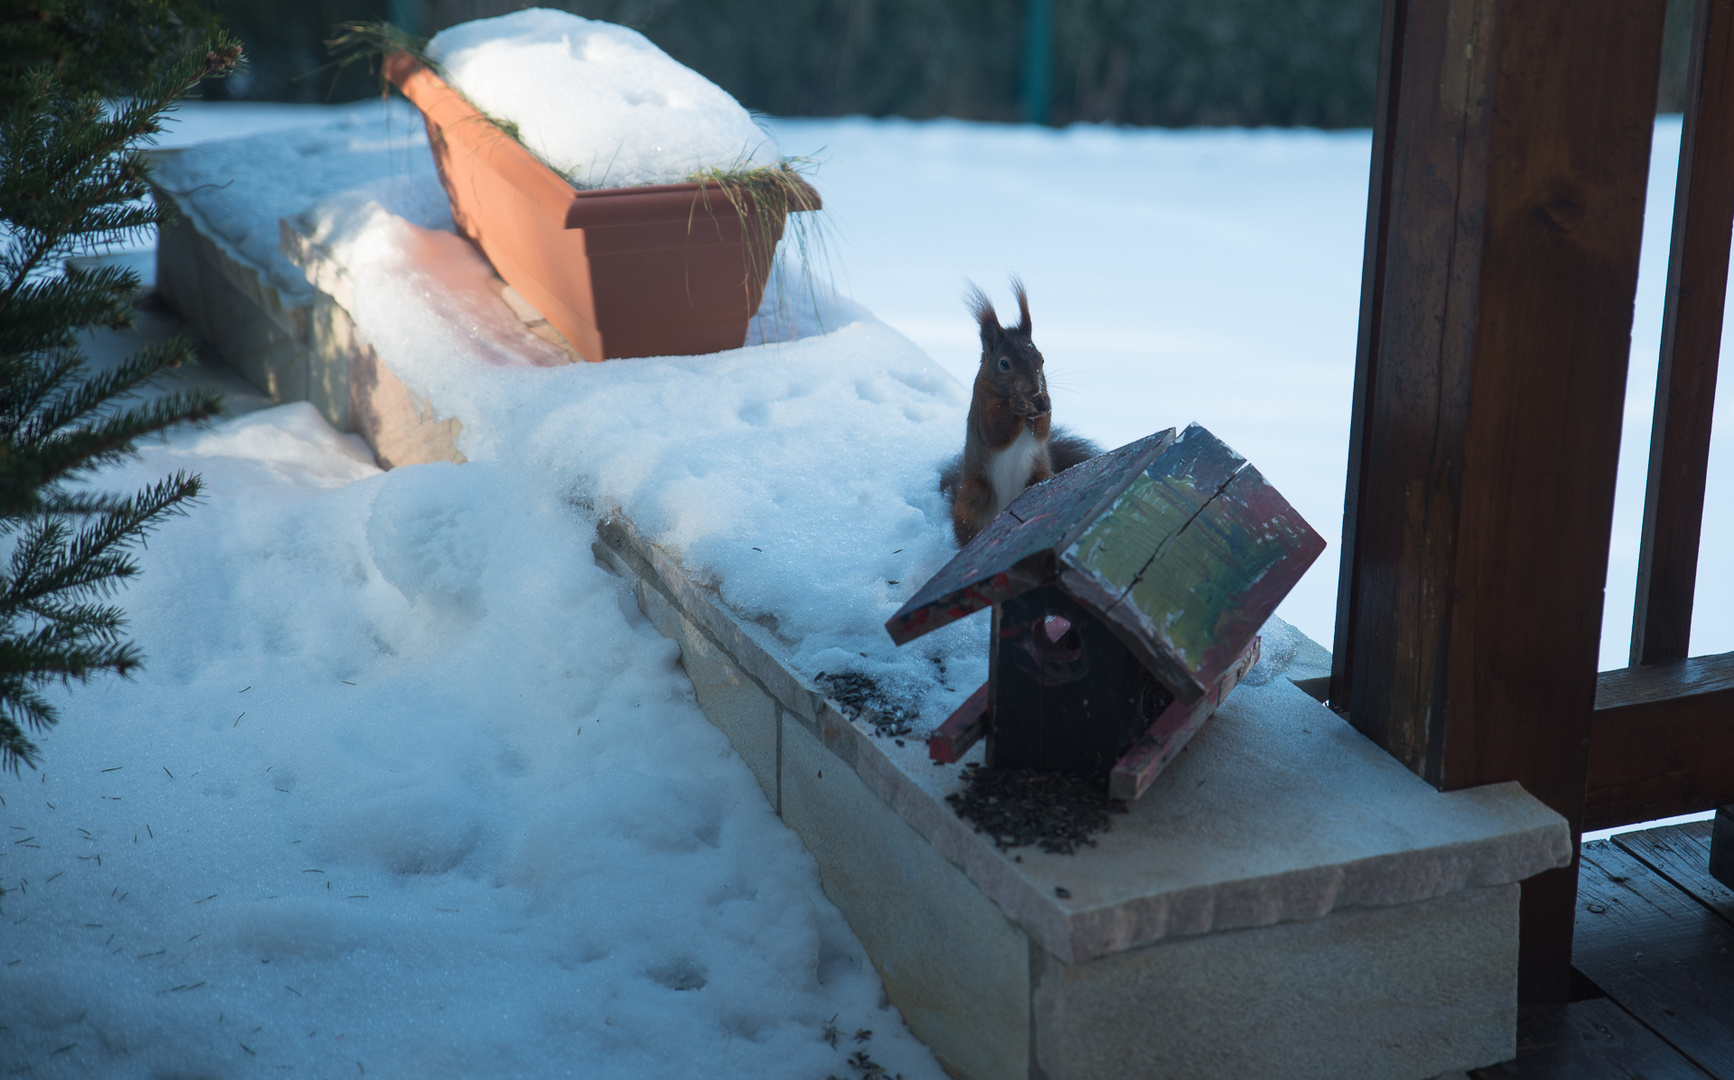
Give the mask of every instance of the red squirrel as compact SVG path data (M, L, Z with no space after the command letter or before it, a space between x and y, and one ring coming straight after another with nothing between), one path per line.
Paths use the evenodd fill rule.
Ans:
M940 489L951 500L953 532L960 548L966 545L1027 487L1100 453L1093 443L1051 425L1051 403L1043 370L1044 358L1031 339L1032 325L1026 291L1016 276L1011 282L1019 307L1020 323L1002 328L991 301L972 283L964 300L979 323L982 351L968 416L964 451L941 470Z

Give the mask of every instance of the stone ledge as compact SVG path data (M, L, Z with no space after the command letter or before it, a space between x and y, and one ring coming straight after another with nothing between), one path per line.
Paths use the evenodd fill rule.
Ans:
M1284 1080L1424 1076L1444 1062L1454 1069L1504 1060L1515 1054L1515 992L1506 975L1515 965L1519 886L1466 890L1412 905L1345 910L1320 919L1169 941L1080 965L1050 963L1034 975L1037 1063L1046 1077L1280 1077ZM1148 1039L1128 1040L1122 1032L1144 1026Z
M955 815L943 798L961 787L959 766L932 766L922 744L879 738L865 721L851 721L804 676L786 667L759 639L766 633L734 615L704 588L689 580L676 561L618 517L603 525L598 538L633 574L645 580L789 712L810 722L826 746L911 827L1058 958L1073 964L1179 936L1321 918L1340 908L1399 905L1509 883L1570 862L1570 836L1564 820L1511 783L1448 793L1436 792L1283 677L1239 687L1176 763L1092 848L1071 856L1025 851L1015 861ZM1072 895L1058 900L1057 885Z
M677 565L618 518L602 525L594 548L598 561L624 575L652 624L677 643L702 709L738 747L774 806L814 855L826 891L859 936L904 1020L956 1077L1044 1080L1170 1076L1229 1078L1260 1076L1418 1080L1505 1060L1515 1052L1518 884L1475 884L1519 871L1536 857L1533 842L1555 825L1515 830L1509 847L1461 839L1441 846L1406 879L1403 892L1449 891L1409 902L1366 892L1364 867L1348 866L1331 882L1301 877L1296 893L1335 904L1326 912L1265 909L1239 915L1253 925L1224 930L1225 912L1204 932L1170 932L1150 943L1067 959L1067 916L1087 921L1090 913L1050 899L1021 872L1036 856L1010 861L956 819L940 799L957 772L926 765L920 747L875 737L822 700L815 723L787 711L678 597L708 597L709 589L659 579L654 565ZM1496 816L1529 815L1533 800L1504 787L1470 800ZM1098 851L1051 857L1074 889ZM724 607L705 612L735 643L755 637ZM1283 702L1312 701L1276 678L1266 690ZM1049 919L1048 936L1028 915ZM1346 904L1355 892L1375 903Z
M313 403L335 428L362 435L383 467L439 461L464 462L456 443L463 426L459 418L443 416L433 403L416 398L359 332L348 311L348 280L310 239L286 222L280 222L283 254L309 274L314 286L302 292L285 292L207 227L195 204L181 205L181 219L161 229L157 257L157 290L221 362L248 380L275 403L305 400ZM159 191L156 197L173 202L171 194Z

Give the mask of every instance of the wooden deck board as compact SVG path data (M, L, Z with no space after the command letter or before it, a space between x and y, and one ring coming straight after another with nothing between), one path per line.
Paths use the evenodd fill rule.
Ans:
M1573 964L1624 1009L1706 1071L1724 1080L1734 1080L1734 928L1618 844L1599 840L1582 846Z
M1517 1059L1470 1074L1478 1080L1710 1080L1711 1074L1705 1073L1610 1000L1605 998L1526 1010L1519 1023Z
M1616 835L1612 840L1620 847L1646 864L1729 923L1734 926L1734 890L1713 878L1708 869L1712 821L1707 820L1662 828ZM1734 1002L1729 1002L1729 1008L1734 1011Z

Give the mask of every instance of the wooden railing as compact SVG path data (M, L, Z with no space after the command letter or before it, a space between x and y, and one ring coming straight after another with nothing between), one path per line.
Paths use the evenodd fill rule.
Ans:
M1385 0L1331 700L1356 727L1441 789L1517 780L1580 830L1734 802L1734 659L1686 657L1734 193L1733 0L1699 0L1693 98L1686 122L1645 537L1635 667L1597 677L1597 657L1666 0ZM1519 990L1527 1002L1567 1000L1577 880L1576 864L1524 883Z
M1591 742L1584 828L1596 829L1704 810L1734 802L1734 653L1688 659L1734 214L1734 1L1698 0L1695 12L1693 47L1679 163L1629 668L1600 674Z

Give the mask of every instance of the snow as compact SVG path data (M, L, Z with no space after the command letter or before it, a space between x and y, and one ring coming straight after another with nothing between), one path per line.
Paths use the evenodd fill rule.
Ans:
M42 739L45 771L0 783L7 843L0 845L0 1067L37 1076L276 1075L286 1069L479 1076L844 1075L849 1031L871 1027L873 1057L912 1078L940 1072L900 1023L799 843L776 819L746 768L698 711L674 653L587 550L594 521L615 506L682 557L800 668L876 673L915 699L940 703L979 684L985 663L978 618L894 652L878 623L950 555L933 465L958 445L978 344L960 298L964 280L1024 274L1060 422L1109 446L1196 418L1250 458L1333 545L1279 612L1316 640L1330 642L1367 167L1366 133L1050 131L945 122L773 121L782 145L830 157L817 178L835 228L843 293L791 328L771 303L744 350L712 356L565 366L497 300L490 271L439 215L419 126L373 106L303 113L338 127L282 126L250 146L199 143L198 128L219 106L187 110L187 181L246 166L249 182L192 196L232 243L278 274L275 213L308 211L351 273L357 319L412 386L463 419L466 463L374 471L363 447L295 404L177 436L104 480L125 488L182 467L204 474L207 499L153 536L139 580L121 595L149 662L135 683L103 682L63 696L63 724ZM1611 567L1603 666L1623 664L1679 122L1658 122ZM1734 441L1714 441L1694 651L1734 650L1728 565L1715 541L1734 520ZM1266 650L1294 640L1273 623ZM834 1015L841 1048L819 1039Z
M1261 130L1143 130L1082 126L1055 131L960 122L775 120L769 125L786 151L825 159L813 177L835 228L838 288L914 342L963 385L971 384L980 353L978 333L961 300L968 279L983 285L1005 311L1007 274L1018 273L1029 288L1034 341L1043 353L1056 422L1111 448L1161 429L1199 422L1252 462L1330 545L1277 612L1327 647L1332 643L1370 145L1368 133Z
M44 741L45 771L3 785L5 938L0 953L0 1067L48 1077L262 1076L294 1071L479 1077L737 1075L816 1077L843 1071L849 1032L871 1028L873 1058L911 1077L941 1075L929 1055L880 1004L880 984L796 837L778 822L749 771L697 708L673 646L644 621L621 583L593 563L587 529L561 494L508 461L376 470L359 440L332 432L310 405L293 403L173 439L105 479L129 487L183 466L205 476L206 502L156 535L126 602L151 663L137 684L106 682L71 696L64 722ZM820 1040L831 1017L846 1035L838 1050Z
M180 102L168 113L164 131L151 143L154 149L171 150L212 142L343 122L347 119L376 117L382 110L379 100L365 100L333 106L316 106L274 102L206 101L194 99ZM420 127L420 117L400 103L392 108L412 121L412 126Z
M438 182L419 112L399 98L386 105L349 106L328 122L280 128L237 138L208 140L175 147L156 161L154 182L176 196L181 209L197 215L207 235L218 237L243 261L266 270L269 282L290 297L305 298L312 294L303 274L279 253L279 218L299 213L333 193L351 190L377 180L397 184L426 196L417 204L395 202L394 209L421 224L451 229L450 209ZM188 126L199 126L212 107L193 113L182 107Z
M443 68L449 82L485 114L515 123L524 145L581 189L681 183L697 170L775 164L779 158L769 137L728 93L668 55L635 30L554 10L533 8L442 29L427 45L426 54Z
M527 331L488 285L493 271L473 247L451 233L417 227L376 204L341 195L309 214L314 233L345 272L355 324L415 395L464 420L458 448L471 460L510 460L601 513L623 510L644 535L666 547L764 633L767 645L811 676L845 670L870 674L937 723L986 677L985 622L977 619L898 650L883 629L884 621L954 554L947 509L936 487L938 465L957 448L969 393L903 337L844 300L829 299L823 314L831 331L710 356L548 366L563 355ZM774 293L758 322L784 325Z

